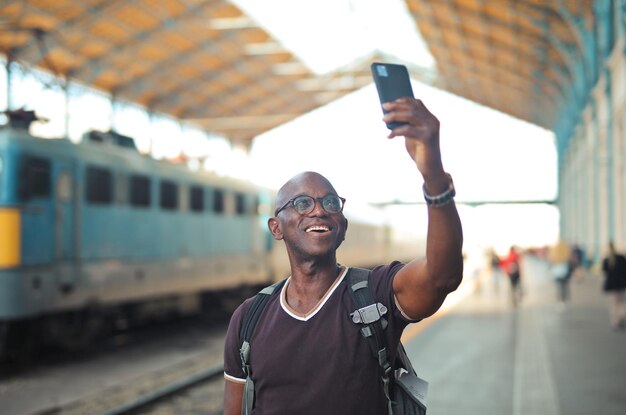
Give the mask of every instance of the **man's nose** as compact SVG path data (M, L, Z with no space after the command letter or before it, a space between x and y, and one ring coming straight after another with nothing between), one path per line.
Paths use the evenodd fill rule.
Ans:
M324 208L322 199L319 199L315 198L314 201L314 206L312 211L311 212L312 215L319 216L324 216L328 214L328 213Z

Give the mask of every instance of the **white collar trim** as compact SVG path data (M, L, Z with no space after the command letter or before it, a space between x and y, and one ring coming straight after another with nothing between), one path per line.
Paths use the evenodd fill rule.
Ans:
M282 309L289 315L295 319L302 321L307 321L317 314L328 300L346 276L349 267L345 267L343 271L333 284L314 308L304 315L298 314L287 304L286 297L286 291L291 279L291 275L287 280L282 289L280 295L280 304Z

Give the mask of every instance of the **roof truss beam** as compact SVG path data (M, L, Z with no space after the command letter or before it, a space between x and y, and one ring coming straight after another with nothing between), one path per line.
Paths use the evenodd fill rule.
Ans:
M167 31L174 30L179 26L187 22L187 18L195 18L198 13L207 7L207 5L215 2L215 0L207 0L187 9L182 13L174 17L162 19L160 24L152 29L136 32L129 41L125 42L121 47L114 49L116 54L132 54L138 44L144 42L158 34ZM94 81L101 73L108 69L105 61L111 57L106 53L98 58L90 61L86 64L72 71L72 76L81 79L85 79L90 83Z

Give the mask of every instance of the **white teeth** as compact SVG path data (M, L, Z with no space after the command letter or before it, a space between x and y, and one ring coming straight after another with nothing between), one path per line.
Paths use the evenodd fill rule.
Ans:
M329 228L325 226L312 226L306 229L306 231L307 233L313 231L329 231Z

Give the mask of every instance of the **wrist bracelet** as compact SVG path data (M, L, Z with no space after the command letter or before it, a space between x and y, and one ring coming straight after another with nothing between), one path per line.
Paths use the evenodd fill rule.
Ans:
M431 196L426 192L425 182L422 188L425 201L427 205L435 207L440 207L445 205L451 202L455 198L456 193L452 178L449 174L445 173L449 180L449 185L447 190L440 194L435 196Z

